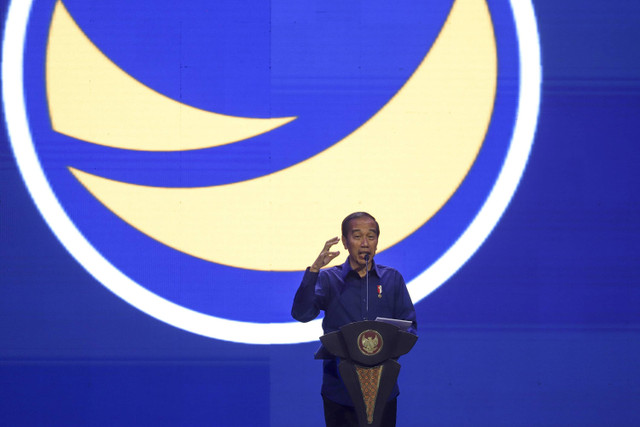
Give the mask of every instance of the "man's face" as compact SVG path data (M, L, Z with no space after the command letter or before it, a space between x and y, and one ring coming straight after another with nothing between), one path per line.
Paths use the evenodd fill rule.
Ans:
M371 261L376 252L378 240L378 236L375 222L371 218L365 217L361 217L351 220L349 224L347 236L343 236L343 243L345 248L349 253L349 259L351 267L356 270L361 268L366 265L365 255L369 255Z

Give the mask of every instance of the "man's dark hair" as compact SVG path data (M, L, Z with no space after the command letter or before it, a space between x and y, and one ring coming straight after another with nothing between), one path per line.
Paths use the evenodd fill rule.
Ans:
M366 212L354 212L346 217L342 222L341 228L342 232L342 236L347 236L349 231L349 226L351 221L358 218L365 217L372 219L374 221L376 228L376 233L378 237L380 233L379 225L375 218L370 214Z

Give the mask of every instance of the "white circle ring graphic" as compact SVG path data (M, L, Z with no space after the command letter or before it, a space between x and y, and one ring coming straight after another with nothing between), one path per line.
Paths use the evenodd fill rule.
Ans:
M38 209L56 236L77 261L97 280L128 303L159 320L195 334L222 340L252 344L286 344L315 341L322 334L321 319L304 324L298 322L282 323L258 323L235 321L204 314L177 305L154 294L129 278L103 257L84 237L64 211L47 180L36 153L28 122L23 87L24 41L33 0L15 0L9 5L3 40L2 77L4 110L10 142L21 174ZM526 165L533 142L539 111L542 73L538 32L533 6L529 1L510 0L517 32L520 67L520 85L516 120L507 155L498 177L487 199L468 227L448 250L426 270L408 284L410 294L414 302L421 300L450 278L479 248L498 222L515 192Z

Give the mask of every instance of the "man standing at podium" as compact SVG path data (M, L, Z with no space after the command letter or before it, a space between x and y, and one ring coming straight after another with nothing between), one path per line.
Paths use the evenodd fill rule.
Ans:
M332 332L349 323L381 317L409 320L412 324L408 331L415 334L417 330L415 311L403 278L395 269L377 264L374 260L381 228L373 216L365 212L356 212L347 216L342 223L342 242L349 255L344 264L321 270L341 253L330 249L341 240L337 237L328 240L318 257L306 270L293 302L292 315L298 321L307 322L316 318L322 309L325 313L322 325L325 334ZM352 401L338 372L336 357L323 361L323 380L321 393L323 398L326 426L358 426L358 422ZM398 388L397 383L384 410L382 426L395 426L396 417Z

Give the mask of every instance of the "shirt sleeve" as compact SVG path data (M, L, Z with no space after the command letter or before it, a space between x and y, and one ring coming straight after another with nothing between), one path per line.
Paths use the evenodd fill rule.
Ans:
M407 331L416 335L417 335L417 322L415 310L403 277L400 273L396 273L396 283L395 310L394 317L400 319L412 321L411 327Z
M320 312L316 299L315 290L319 275L319 272L311 272L308 267L305 272L301 283L295 295L291 312L293 318L302 322L308 322L316 318Z

